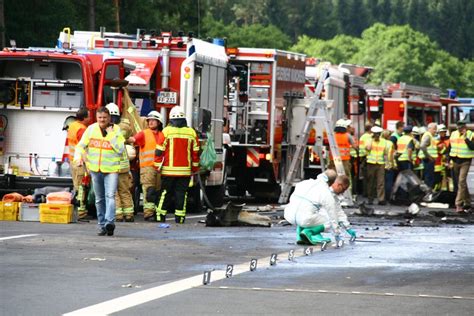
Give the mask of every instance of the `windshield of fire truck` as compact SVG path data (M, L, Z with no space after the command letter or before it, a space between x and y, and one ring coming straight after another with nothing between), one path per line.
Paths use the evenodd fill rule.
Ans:
M429 108L409 106L407 113L407 124L414 126L427 126L429 123L433 122L440 123L440 109L436 108Z
M450 113L450 122L455 123L460 120L466 122L467 124L474 123L474 105L452 105Z

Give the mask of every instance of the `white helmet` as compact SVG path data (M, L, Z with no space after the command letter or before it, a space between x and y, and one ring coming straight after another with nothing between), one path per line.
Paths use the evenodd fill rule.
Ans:
M162 116L159 112L155 111L150 111L152 112L149 112L146 118L147 122L149 119L153 119L157 120L163 124Z
M184 110L180 106L176 106L172 108L170 112L170 119L185 118Z
M118 107L117 105L113 103L110 103L106 105L106 107L109 111L110 115L113 115L120 116L120 112Z
M126 144L125 147L129 160L132 160L136 158L136 150L132 145Z

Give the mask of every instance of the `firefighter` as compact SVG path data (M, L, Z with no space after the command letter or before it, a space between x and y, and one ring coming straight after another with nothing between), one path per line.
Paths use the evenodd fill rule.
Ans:
M383 131L381 136L386 140L387 150L387 160L385 164L385 199L390 201L391 197L391 194L394 182L396 178L396 170L395 151L395 147L391 139L391 134L389 130Z
M164 139L162 131L163 127L163 120L161 114L156 111L151 111L147 116L146 120L148 128L142 131L138 132L135 136L128 139L128 142L137 144L140 149L139 159L140 169L140 180L142 187L144 202L144 221L156 221L156 197L161 188L161 178L160 173L156 171L154 167L155 151L157 143L162 143Z
M417 126L414 126L412 130L414 149L412 157L412 169L418 177L420 179L422 179L423 174L424 166L421 161L425 158L424 152L421 150L420 146L421 142L421 137L422 133L424 133L422 128Z
M90 125L85 131L81 140L76 147L76 151L74 157L74 161L81 167L86 160L87 168L91 174L95 198L99 229L98 235L102 236L106 235L111 236L114 234L115 226L115 194L117 190L118 174L120 167L120 162L124 149L124 139L119 127L115 124L111 124L111 117L109 111L106 107L100 107L96 112L97 123Z
M396 158L399 172L408 169L412 170L413 166L412 161L414 149L414 145L412 133L412 127L408 125L403 128L404 133L397 141L397 149Z
M335 140L339 150L340 158L342 162L344 169L345 174L351 179L351 167L350 158L351 160L350 151L351 148L357 149L354 141L350 134L347 131L347 127L352 123L351 120L345 119L341 119L336 122L335 126L334 131ZM331 160L329 167L329 169L335 169L334 160Z
M157 220L161 222L165 221L168 210L170 210L172 195L174 196L175 216L175 222L181 224L185 222L187 199L187 191L192 179L192 175L199 170L199 142L195 130L187 126L184 111L180 106L174 106L170 112L170 124L163 131L164 139L156 144L156 159L155 166L157 170L161 172L162 180L162 187L157 209Z
M438 155L437 140L435 139L437 130L437 123L432 122L428 124L428 129L423 135L420 144L420 148L424 155L423 164L424 168L423 177L425 183L431 188L433 188L435 180L434 178L435 174L435 161Z
M123 151L120 163L120 167L118 179L117 193L115 197L116 209L116 215L115 220L118 222L124 221L129 222L134 222L134 207L132 195L130 191L132 184L132 180L130 172L130 165L128 152L133 152L126 146L126 150ZM114 103L110 103L105 106L110 112L112 123L119 125L122 136L126 139L130 136L132 132L129 120L125 118L121 118L118 106Z
M397 122L395 126L395 131L391 134L390 139L394 146L394 148L397 148L397 143L401 136L402 136L404 129L404 125L403 121L397 121Z
M385 194L385 164L387 160L387 145L385 139L380 137L383 130L381 127L375 126L371 128L372 135L372 139L368 141L366 146L367 154L367 164L368 186L368 203L369 205L373 204L373 200L376 194L377 195L378 203L380 205L386 205Z
M360 136L359 143L359 147L358 145L359 151L359 156L360 170L363 181L363 196L367 197L367 184L366 180L367 180L366 158L367 154L366 149L366 143L370 140L372 136L371 132L372 124L369 123L365 125L365 130L364 134Z
M462 121L457 121L457 129L451 135L449 140L450 144L450 150L449 154L450 158L453 162L454 179L457 181L457 192L455 202L456 208L456 212L463 213L471 208L471 199L467 184L467 176L471 163L472 159L474 156L474 148L473 131L467 130L466 123Z
M84 219L88 214L85 204L85 189L82 183L85 173L85 166L79 166L73 162L74 159L75 149L87 127L88 112L86 108L80 108L76 113L76 120L70 124L67 130L68 148L68 158L71 163L71 174L73 182L74 189L76 193L76 198L79 202L78 211L78 219Z
M440 124L437 129L438 133L437 146L436 144L437 150L437 156L435 161L434 172L435 176L434 177L434 188L436 191L448 189L448 186L443 184L447 184L448 182L446 170L446 163L447 161L446 156L447 150L449 146L449 138L447 135L447 129L444 124Z

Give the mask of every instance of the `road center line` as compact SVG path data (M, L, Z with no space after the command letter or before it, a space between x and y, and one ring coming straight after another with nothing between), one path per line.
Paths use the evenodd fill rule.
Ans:
M38 234L26 234L24 235L19 235L3 237L0 237L0 241L14 239L28 237L38 236Z
M64 314L64 316L95 315L107 315L133 307L174 294L197 287L203 286L203 274L199 274L191 277L144 290L123 296L87 307ZM249 261L238 265L234 265L233 276L250 271L250 259ZM219 281L226 278L225 269L223 270L214 270L211 274L211 282ZM258 264L257 269L262 269L270 266L270 256L258 259ZM280 260L286 260L288 256L288 251L277 255ZM300 256L295 254L295 258L305 256L302 251Z

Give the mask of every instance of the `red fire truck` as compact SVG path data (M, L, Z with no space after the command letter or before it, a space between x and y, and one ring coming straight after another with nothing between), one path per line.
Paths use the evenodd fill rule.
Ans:
M90 53L123 58L126 63L134 64L135 68L125 79L130 83L128 88L139 113L144 117L152 110L159 110L167 120L169 110L176 105L182 106L185 111L188 124L196 129L201 140L206 139L206 131L212 134L217 155L217 160L212 171L205 179L206 193L214 207L222 205L225 191L225 148L223 143L224 107L224 98L226 82L227 56L223 46L193 38L180 33L177 37L172 35L170 31L159 34L147 34L139 29L135 35L106 32L102 27L100 32L92 32L76 31L72 34L68 34L67 30L60 35L60 42L85 54ZM199 194L199 187L196 180L195 185L191 190L191 196Z
M381 87L368 87L367 91L369 96L369 108L368 106L369 118L374 121L380 120L382 127L394 131L396 122L401 121L413 126L425 126L432 122L441 123L443 109L440 99L440 92L438 88L433 88L410 85L405 83L398 83L396 84L386 84Z
M230 195L244 196L246 192L256 197L277 198L280 194L280 185L282 177L286 176L285 167L287 165L289 140L289 122L288 117L291 106L292 100L304 97L305 72L305 55L273 49L245 48L227 48L230 66L228 113L229 132L231 139L231 153L228 166L227 187Z
M32 194L32 189L49 185L62 186L73 186L66 167L63 172L48 173L48 168L54 160L60 168L65 147L67 133L62 129L68 118L74 115L79 108L86 107L93 119L97 108L111 101L115 98L111 85L114 79L123 78L125 73L124 64L122 58L112 58L106 59L100 54L81 55L73 50L65 49L28 48L24 49L13 47L0 51L0 114L3 126L0 135L0 158L1 162L0 195L14 191L24 194Z

